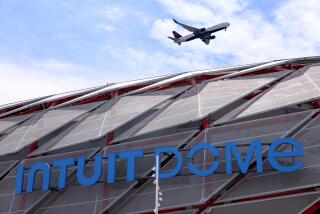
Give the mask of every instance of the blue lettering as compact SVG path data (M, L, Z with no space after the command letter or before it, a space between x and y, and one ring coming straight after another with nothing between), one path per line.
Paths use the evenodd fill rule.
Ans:
M20 164L18 167L17 171L16 180L16 194L21 194L23 190L24 177L24 173L25 169L23 164Z
M133 151L121 152L119 154L120 159L127 159L127 181L134 181L135 179L135 159L144 156L144 154L143 150L137 150Z
M279 172L283 172L285 173L297 171L299 169L304 165L301 161L295 161L294 165L290 166L284 166L280 164L279 163L276 159L276 158L295 157L301 157L304 155L304 151L301 145L296 141L290 138L280 138L272 143L268 151L268 160L272 167L279 171ZM292 145L295 150L293 151L276 151L280 146L286 144Z
M43 191L48 191L50 187L50 180L51 176L50 167L48 163L44 162L37 162L39 163L35 163L31 168L29 172L27 183L27 192L29 193L33 192L34 188L34 183L36 175L40 170L43 173L42 178L43 181L42 186Z
M163 148L159 148L155 150L155 155L157 156L158 154L159 158L159 163L160 161L161 153L170 153L175 155L177 162L177 164L175 168L168 172L161 172L160 168L158 171L159 173L159 179L167 179L176 176L180 171L183 165L182 155L181 154L176 148L170 147L165 147ZM160 162L159 164L159 168L161 166Z
M114 153L110 153L108 156L108 168L107 179L107 183L114 183L115 181L116 164L116 154Z
M58 189L66 188L68 175L68 167L77 165L77 178L80 185L87 186L91 186L95 184L101 179L103 167L103 155L99 154L95 156L94 165L87 166L85 157L73 158L67 158L53 161L52 167L57 168L59 173ZM245 155L241 155L240 151L235 142L226 142L225 150L226 174L232 174L234 163L238 164L241 173L247 173L251 164L256 163L256 171L259 173L263 172L262 145L262 141L255 140L251 142ZM302 167L303 163L299 160L288 166L281 164L277 158L289 158L302 157L304 154L303 147L296 140L289 138L281 138L271 143L267 152L267 158L272 168L278 171L287 173L296 171ZM106 174L105 183L111 184L115 182L116 178L116 173L117 157L122 160L126 160L127 166L127 172L126 181L134 181L136 178L135 174L136 170L136 159L144 157L144 150L135 150L133 151L122 151L117 154L113 152L108 154L108 158ZM182 155L177 148L172 147L156 148L154 154L159 157L159 179L167 179L175 176L179 174L183 166L183 159ZM190 172L198 176L208 176L214 173L220 166L222 162L221 158L212 163L210 167L197 167L193 161L199 151L208 152L214 157L221 157L221 153L214 145L208 144L197 144L191 148L187 155L188 162L187 166ZM40 172L42 179L42 190L47 191L50 189L51 170L49 164L45 162L38 162L31 166L27 180L26 192L33 192L37 174ZM23 191L24 185L24 176L26 169L24 165L20 164L17 169L15 193L20 195ZM161 156L166 154L173 158L169 164L170 167L166 166L166 171L161 172ZM292 151L283 151L277 150L283 146L293 147ZM92 175L88 177L86 171L92 166Z
M254 155L254 151L256 151L257 172L260 173L263 171L262 156L262 146L261 142L256 140L251 143L246 156L245 162L243 162L241 155L235 143L233 142L227 142L226 145L226 173L228 174L232 174L232 153L233 153L239 166L241 173L247 173L249 167Z
M99 178L100 179L102 172L102 164L103 156L102 154L98 154L95 158L94 170L93 175L89 178L86 177L85 172L86 161L84 157L82 157L78 158L77 175L78 182L82 185L87 186L91 186L98 182Z
M73 158L65 158L67 159L57 160L53 161L53 167L59 168L59 179L58 188L61 189L65 188L66 187L67 179L67 171L69 166L74 166L75 162L75 159Z
M188 154L187 158L190 159L192 159L196 153L203 149L205 149L207 150L215 156L218 157L220 156L220 152L213 146L209 144L198 144L192 148ZM196 175L199 176L208 176L215 172L219 166L220 162L221 161L217 161L208 169L204 170L200 170L195 167L193 163L188 163L188 167L190 171L191 172ZM202 163L205 164L207 163Z

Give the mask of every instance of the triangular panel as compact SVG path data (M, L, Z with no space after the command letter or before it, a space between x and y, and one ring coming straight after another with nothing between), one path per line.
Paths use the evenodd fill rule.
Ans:
M281 81L269 91L261 97L255 102L238 115L237 117L243 117L255 114L261 113L299 103L318 98L320 97L320 66L315 66L317 67L312 67L307 70L301 69L295 72Z
M0 133L4 132L8 129L22 122L32 116L30 115L32 114L26 114L28 115L14 116L8 117L0 119Z

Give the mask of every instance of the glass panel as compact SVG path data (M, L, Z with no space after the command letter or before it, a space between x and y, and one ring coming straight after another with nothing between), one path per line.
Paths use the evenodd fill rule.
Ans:
M304 156L293 159L297 161L302 161L304 165L301 169L296 172L292 173L286 173L272 172L261 174L253 173L249 173L249 175L243 179L239 185L234 189L225 194L221 199L222 201L226 201L272 193L279 192L287 191L295 189L304 188L319 185L320 181L320 137L319 135L320 127L316 126L317 127L307 127L297 133L294 137L297 141L301 143L304 149ZM264 165L269 165L266 161ZM318 120L319 116L315 119Z
M179 88L169 89L157 92L152 92L140 95L125 96L123 97L117 98L107 103L100 107L95 111L87 118L63 137L55 144L48 150L53 150L76 144L101 137L110 131L116 128L141 114L156 105L177 94L185 89L185 87L181 87Z
M320 197L320 192L314 192L310 193L290 196L286 196L277 198L273 198L265 200L255 201L251 201L243 203L231 204L213 207L209 208L207 211L208 214L219 214L250 213L256 213L263 214L276 213L282 211L285 213L299 213L315 201Z
M254 103L246 109L240 114L236 117L242 117L271 110L282 107L320 97L320 84L314 80L319 80L314 78L320 70L319 67L312 67L307 70L301 69L295 72L280 82L269 91L261 97Z
M1 154L11 153L16 151L44 136L55 130L70 121L99 105L102 102L98 102L76 106L72 106L59 109L42 111L29 120L24 123L15 130L0 141L0 148L6 146L6 149L0 149ZM10 145L9 147L5 145Z
M260 87L282 76L285 73L273 73L275 74L270 74L251 77L243 77L219 81L205 82L197 85L183 94L173 103L167 108L156 116L152 121L141 129L137 134L142 134L169 127L196 120L201 118L212 112L213 112L232 102L245 96Z
M209 143L218 146L222 146L224 142L232 140L238 145L248 144L253 139L258 139L265 143L270 143L283 135L304 119L311 112L295 114L275 117L232 125L222 127L210 128L196 137L182 152L185 160L188 150L195 145L201 143ZM187 168L187 161L184 162L184 166L180 175L166 180L160 180L160 187L164 199L161 203L161 209L167 209L177 207L194 205L203 203L215 194L233 179L236 174L230 175L226 175L225 170L225 162L222 161L216 173L206 177L201 177L190 174ZM146 184L141 187L137 193L132 195L121 207L118 213L132 213L151 212L154 207L155 188L152 178ZM198 153L193 159L193 163L200 169L205 169L211 166L212 161L224 159L224 149L221 147L220 152L222 153L221 157L213 159L212 155L203 151ZM176 160L172 159L161 171L170 170L176 166ZM239 171L238 166L234 160L233 170ZM242 152L247 151L248 147L244 146L239 149ZM264 186L264 183L259 184Z

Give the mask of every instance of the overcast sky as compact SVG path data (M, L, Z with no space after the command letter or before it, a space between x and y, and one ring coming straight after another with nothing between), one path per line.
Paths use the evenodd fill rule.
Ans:
M186 0L128 0L124 1L88 0L35 0L31 1L19 0L0 0L0 104L56 93L121 81L193 70L250 63L282 58L316 55L320 55L320 2L316 0L290 0L286 1L272 0L200 0L196 1ZM184 35L188 33L172 22L172 16L183 22L197 27L208 26L227 21L232 24L226 32L222 31L217 33L214 42L207 46L200 41L194 41L178 46L167 38L173 29Z

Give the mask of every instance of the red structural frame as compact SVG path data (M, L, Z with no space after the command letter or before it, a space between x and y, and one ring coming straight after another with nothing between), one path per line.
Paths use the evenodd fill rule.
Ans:
M122 95L144 87L148 86L153 83L144 83L136 86L126 87L109 92L100 94L78 102L73 105L80 105L99 101L108 100L115 96ZM203 81L212 79L223 76L223 75L230 74L230 72L224 72L226 73L214 74L206 74L193 77L177 81L154 89L152 90L155 91L163 90L168 88L179 87L187 85L194 85L202 82ZM73 96L68 97L36 105L29 108L16 113L13 115L24 115L29 114L33 112L45 109L56 106L63 103L74 99L79 97L83 95L84 94ZM284 65L272 67L272 68L263 69L246 74L240 75L238 76L248 76L264 74L282 71L286 70L297 69L301 68L305 66L304 64L299 64L295 65L289 64ZM23 106L24 105L16 105L18 106L11 107L0 111L0 115ZM256 96L257 94L253 95L249 95L248 99L253 98L249 96ZM256 93L261 93L261 90Z

